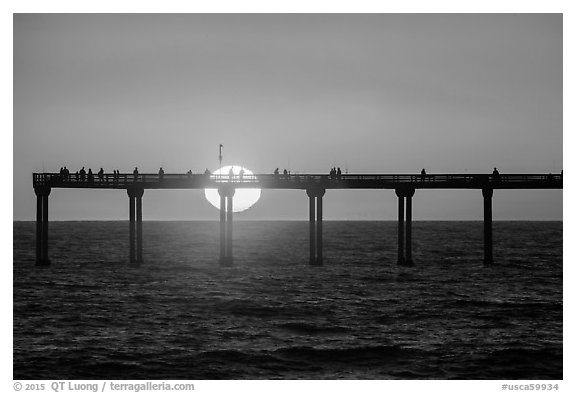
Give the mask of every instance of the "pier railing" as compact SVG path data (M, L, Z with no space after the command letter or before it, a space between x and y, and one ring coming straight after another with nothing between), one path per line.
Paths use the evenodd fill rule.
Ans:
M304 189L317 186L329 189L348 188L396 188L400 186L409 186L418 188L562 188L563 179L561 174L428 174L348 174L336 175L314 174L266 174L242 175L186 174L130 173L105 173L101 175L95 174L91 176L74 173L69 174L51 173L33 173L34 186L47 186L61 188L126 188L136 185L145 188L217 188L227 183L239 188L287 188Z

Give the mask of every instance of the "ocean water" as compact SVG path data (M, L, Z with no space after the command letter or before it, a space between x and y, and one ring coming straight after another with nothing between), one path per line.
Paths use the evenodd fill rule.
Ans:
M562 222L494 222L494 267L483 267L482 222L413 222L413 255L416 267L396 266L396 222L324 222L324 267L308 267L308 222L234 222L234 268L218 267L218 222L144 222L144 263L140 266L128 265L128 222L54 222L50 224L50 267L34 267L35 222L14 222L14 306L14 379L562 379L562 308Z

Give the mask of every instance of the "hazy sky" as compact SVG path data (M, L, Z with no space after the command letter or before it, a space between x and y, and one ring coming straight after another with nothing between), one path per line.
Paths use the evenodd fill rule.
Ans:
M219 143L224 144L224 164L242 164L258 174L288 167L292 172L328 172L333 165L353 173L419 173L424 166L428 173L489 173L496 165L501 173L560 172L562 163L562 14L393 15L389 14L239 15L96 15L18 14L14 16L14 220L30 220L35 218L35 198L32 186L33 171L58 171L63 164L73 171L85 168L130 171L137 165L141 172L156 172L161 165L167 173L217 169ZM125 191L53 190L50 199L51 219L128 219L128 199ZM324 199L326 219L396 219L396 200L393 190L328 191ZM562 191L501 191L494 192L494 219L562 219ZM481 191L424 191L417 191L414 200L414 219L482 219ZM144 219L218 219L218 213L198 190L144 192ZM236 215L238 219L306 219L308 206L305 191L263 191L261 199L252 209Z

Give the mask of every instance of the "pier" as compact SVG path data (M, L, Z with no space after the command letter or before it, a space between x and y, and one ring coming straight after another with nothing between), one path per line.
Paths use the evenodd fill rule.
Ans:
M484 265L493 265L492 207L493 189L563 189L562 174L349 174L335 175L313 174L260 174L237 176L201 174L144 174L118 173L87 177L76 174L33 173L33 185L37 197L36 220L36 265L43 266L50 265L48 250L49 228L49 196L52 188L116 189L126 190L129 201L129 246L130 263L138 264L143 262L142 248L143 242L142 209L143 197L145 189L217 189L220 196L220 265L233 266L233 197L236 189L243 188L278 189L296 189L305 191L309 199L309 265L323 265L323 198L330 189L359 189L394 190L398 198L398 247L397 264L405 266L413 266L412 251L412 199L417 189L476 189L482 192L484 212Z

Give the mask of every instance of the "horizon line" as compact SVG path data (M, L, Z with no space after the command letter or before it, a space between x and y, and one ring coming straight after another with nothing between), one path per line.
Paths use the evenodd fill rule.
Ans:
M71 219L67 220L59 219L53 219L49 222L125 222L129 222L129 219ZM233 222L310 222L306 219L237 219ZM149 219L142 222L221 222L217 219L192 219L188 220L176 219ZM563 222L563 218L561 219L494 219L493 222ZM380 220L368 219L324 219L323 222L329 221L334 222L397 222L397 219L384 219ZM443 219L439 220L431 219L425 220L412 220L413 224L415 222L483 222L483 219ZM36 222L36 220L14 220L13 218L12 222Z

